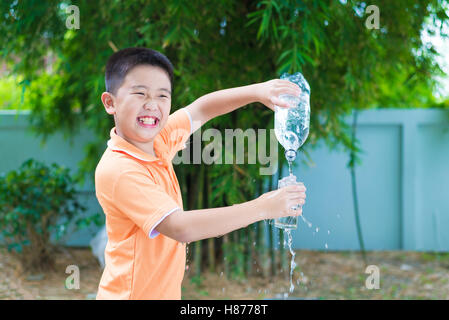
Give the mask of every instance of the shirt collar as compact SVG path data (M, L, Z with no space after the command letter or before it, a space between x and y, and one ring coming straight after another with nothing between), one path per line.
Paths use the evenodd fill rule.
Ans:
M115 127L110 130L110 139L107 143L108 148L109 148L113 151L121 152L139 160L147 162L158 161L162 159L154 156L143 151L116 134ZM160 139L159 134L154 139L153 145L156 155L163 156L162 147Z

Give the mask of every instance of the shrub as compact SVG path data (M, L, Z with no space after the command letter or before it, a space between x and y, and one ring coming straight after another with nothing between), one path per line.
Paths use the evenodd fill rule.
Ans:
M78 212L87 210L76 199L75 183L70 176L68 169L55 164L49 166L31 159L24 162L19 169L0 176L0 229L9 252L14 253L26 271L39 271L54 268L54 252L57 247L51 240L51 235L55 234L57 240L66 232L66 227Z

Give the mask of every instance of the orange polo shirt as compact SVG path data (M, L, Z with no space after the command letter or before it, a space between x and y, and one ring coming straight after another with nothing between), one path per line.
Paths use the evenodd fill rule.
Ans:
M170 115L165 126L154 139L154 150L157 157L147 154L117 135L114 127L110 133L110 139L107 144L107 148L97 166L95 176L96 196L106 216L106 228L108 239L105 251L105 267L101 278L96 299L181 299L181 285L185 270L186 248L184 244L157 232L155 228L166 216L183 207L180 187L171 162L178 151L184 148L187 140L191 134L191 117L186 109L182 108Z

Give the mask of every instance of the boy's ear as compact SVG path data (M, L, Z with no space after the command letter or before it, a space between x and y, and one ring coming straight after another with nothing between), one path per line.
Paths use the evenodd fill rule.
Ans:
M112 115L115 114L115 109L113 96L111 93L107 92L103 92L101 96L101 100L104 106L107 113Z

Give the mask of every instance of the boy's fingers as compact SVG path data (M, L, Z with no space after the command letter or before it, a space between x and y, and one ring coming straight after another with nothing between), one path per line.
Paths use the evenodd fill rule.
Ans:
M294 89L295 90L300 90L300 89L299 85L288 80L279 80L277 87L289 87Z
M284 187L284 189L285 187L287 192L297 193L298 192L305 192L307 190L305 186L303 184L299 184L297 185L292 185Z
M302 215L302 206L296 207L296 205L294 210L294 208L290 208L288 211L288 214L291 216L298 216Z
M290 195L289 200L292 201L305 201L306 198L304 194L297 194L299 195L291 196Z
M291 107L289 103L282 100L274 96L273 95L270 99L270 100L273 104L274 105L278 106L282 108L289 108Z
M275 89L275 92L278 96L284 94L288 94L296 96L300 96L302 92L300 88L296 85L293 85L296 87L290 86L286 86Z
M289 204L290 202L291 206L304 205L306 202L304 198L292 198L290 199L289 200Z

